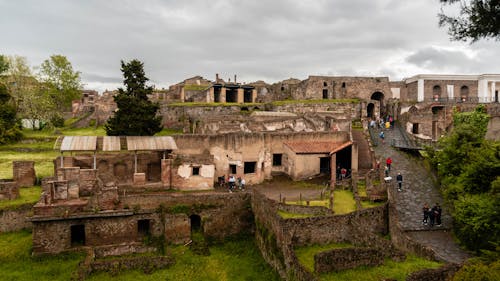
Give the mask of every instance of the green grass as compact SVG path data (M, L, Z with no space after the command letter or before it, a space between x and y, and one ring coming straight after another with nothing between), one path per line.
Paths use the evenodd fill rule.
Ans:
M277 213L278 213L281 217L285 219L302 218L312 217L314 215L308 214L302 214L292 213L280 210L279 209Z
M363 208L371 208L380 206L386 203L384 202L379 202L365 201L361 201L361 204Z
M334 214L345 214L350 213L356 210L356 203L353 196L352 192L348 190L334 190ZM310 206L321 206L329 208L329 196L327 193L324 200L310 200ZM306 200L300 201L288 201L285 203L289 204L302 205L306 205Z
M20 196L18 199L12 200L4 200L0 201L0 210L7 209L14 209L18 206L25 204L35 204L39 200L41 193L41 187L37 186L33 186L35 187L24 188L20 188Z
M168 136L176 134L181 134L183 133L182 129L174 129L164 128L159 132L154 135L157 136Z
M212 86L210 85L203 85L191 84L187 84L189 85L184 85L184 90L187 91L200 91L209 89Z
M383 265L378 267L369 267L363 266L353 269L333 273L321 274L319 279L323 281L339 281L343 280L362 281L376 281L388 279L400 280L403 281L410 273L424 269L437 268L443 265L442 263L431 261L411 255L410 254L404 262L397 262L387 259Z
M5 233L0 234L0 279L6 281L18 281L45 280L49 281L62 280L70 280L72 274L77 268L78 262L84 259L84 255L79 253L66 254L54 256L35 257L31 257L32 235L30 231L22 231L21 232Z
M156 271L148 276L139 270L123 271L115 277L107 273L94 273L87 280L131 280L135 281L146 280L265 280L280 280L279 277L263 259L253 239L242 239L210 247L211 256L201 256L193 254L186 246L167 246L167 252L174 257L176 263L169 268ZM17 280L21 281L28 280L70 280L71 276L76 272L78 263L84 259L84 254L76 253L36 258L31 257L32 235L27 231L0 234L0 280Z
M358 180L357 187L358 191L358 195L361 196L367 196L366 189L366 181L364 180Z
M348 243L328 243L330 244L319 245L315 244L315 245L306 246L302 247L298 247L294 249L296 255L299 261L305 268L311 272L314 272L314 256L319 253L322 252L334 249L345 248L349 248L353 246Z
M106 273L99 273L91 275L87 280L121 280L125 281L130 280L134 281L147 280L188 280L192 281L203 280L225 281L234 280L280 280L278 275L264 261L253 239L244 239L246 240L233 241L220 245L210 246L210 256L201 256L193 254L189 249L183 246L167 247L167 252L173 256L177 263L169 268L156 271L150 275L146 275L137 270L127 271L123 272L116 276L112 276Z
M0 178L5 179L13 179L12 161L20 160L35 161L35 169L37 177L44 177L53 175L53 161L59 154L58 152L51 150L40 151L34 152L24 152L13 150L0 150Z

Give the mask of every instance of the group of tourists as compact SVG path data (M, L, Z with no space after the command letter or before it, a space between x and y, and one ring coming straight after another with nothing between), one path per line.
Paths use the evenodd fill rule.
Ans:
M391 157L387 157L386 160L386 164L384 172L385 176L385 178L392 180L393 179L389 177L390 175L391 168L393 161ZM402 191L403 176L402 175L399 171L396 177L396 178L396 179L398 186L398 191ZM379 168L380 164L379 160L378 162L377 160L377 169Z
M246 180L240 177L236 178L235 177L234 175L230 175L228 178L228 189L230 193L234 192L236 189L237 188L242 191L244 191L246 182L244 181Z
M423 216L422 225L428 225L431 227L435 226L434 225L438 226L438 227L442 225L441 214L442 216L442 210L439 204L437 203L431 208L429 208L429 206L426 202L422 208L423 212Z

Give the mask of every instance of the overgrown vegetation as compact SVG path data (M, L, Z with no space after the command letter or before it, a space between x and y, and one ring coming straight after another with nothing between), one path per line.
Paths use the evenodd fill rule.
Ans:
M356 203L353 196L352 192L348 190L335 190L334 193L334 210L333 210L335 214L345 214L350 213L356 210ZM324 195L324 199L318 200L309 200L309 206L321 206L329 208L329 195L328 193ZM304 200L300 201L288 201L285 203L289 204L302 205L307 205L307 202Z
M451 207L455 223L454 230L461 243L469 249L479 252L484 249L491 250L500 243L500 224L498 220L500 213L500 142L496 142L485 140L484 136L486 132L489 117L485 112L484 106L479 106L475 111L462 113L454 112L454 128L450 135L443 138L439 141L440 150L427 149L430 161L437 172L445 198Z
M500 215L500 142L485 140L485 136L489 116L485 113L484 106L478 106L475 111L463 113L454 112L454 129L450 134L439 141L440 150L426 149L432 167L437 170L442 192L451 209L454 220L454 231L461 244L485 258L469 267L462 273L465 277L471 272L476 272L476 280L490 280L482 269L497 264L499 259L498 255L484 254L499 251L500 239L500 223L498 219Z

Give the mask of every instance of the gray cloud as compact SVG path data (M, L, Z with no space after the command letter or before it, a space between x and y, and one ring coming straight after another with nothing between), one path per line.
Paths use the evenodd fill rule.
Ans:
M119 1L107 0L70 1L56 0L38 1L18 0L14 1L0 0L2 39L1 53L24 55L35 66L53 54L65 54L76 69L80 71L87 86L102 88L121 83L120 60L141 59L145 64L145 70L152 83L165 87L197 74L212 79L216 72L227 78L237 74L241 81L263 80L273 82L291 77L303 78L317 74L352 75L391 75L392 79L419 74L415 71L431 72L454 71L500 72L490 61L500 55L498 43L484 42L471 46L448 41L446 30L438 28L436 15L439 11L439 1L427 0L406 2L391 0L362 1L328 0L304 1L296 0L256 1L208 0L178 1ZM474 53L474 56L463 58L461 53Z

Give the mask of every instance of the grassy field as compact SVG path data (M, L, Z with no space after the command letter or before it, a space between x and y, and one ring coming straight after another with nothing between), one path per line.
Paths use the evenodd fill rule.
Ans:
M93 274L86 280L131 280L135 281L144 280L244 280L279 280L278 275L265 263L252 239L244 239L228 242L224 244L210 247L211 256L201 256L195 255L187 248L183 246L168 247L166 251L175 258L176 264L167 269L159 270L147 275L139 271L125 271L116 276L112 276L106 273L99 273ZM35 258L31 257L31 233L26 231L0 234L0 280L17 280L21 281L28 280L69 280L76 270L78 263L84 259L84 254L77 253Z
M14 209L18 206L26 204L35 204L39 200L41 192L41 187L37 186L33 186L35 187L24 188L20 188L20 196L18 199L12 200L6 200L0 201L0 210L9 209Z
M352 212L356 210L356 204L352 192L347 190L334 190L334 214L346 214ZM310 200L310 206L318 206L329 207L329 201L328 195L322 200ZM287 201L287 205L288 204L306 205L306 201Z
M8 233L0 233L0 279L6 281L18 281L39 280L43 281L70 280L72 272L74 272L78 264L84 258L84 254L70 254L60 255L53 257L46 257L32 258L31 253L32 237L31 232L25 231L20 232Z
M431 261L411 255L410 254L404 262L396 262L387 258L385 262L382 266L374 267L370 267L362 266L357 268L334 273L321 274L318 278L322 281L341 281L345 280L358 281L368 281L393 280L404 281L410 273L424 269L435 268L442 266L442 263Z

